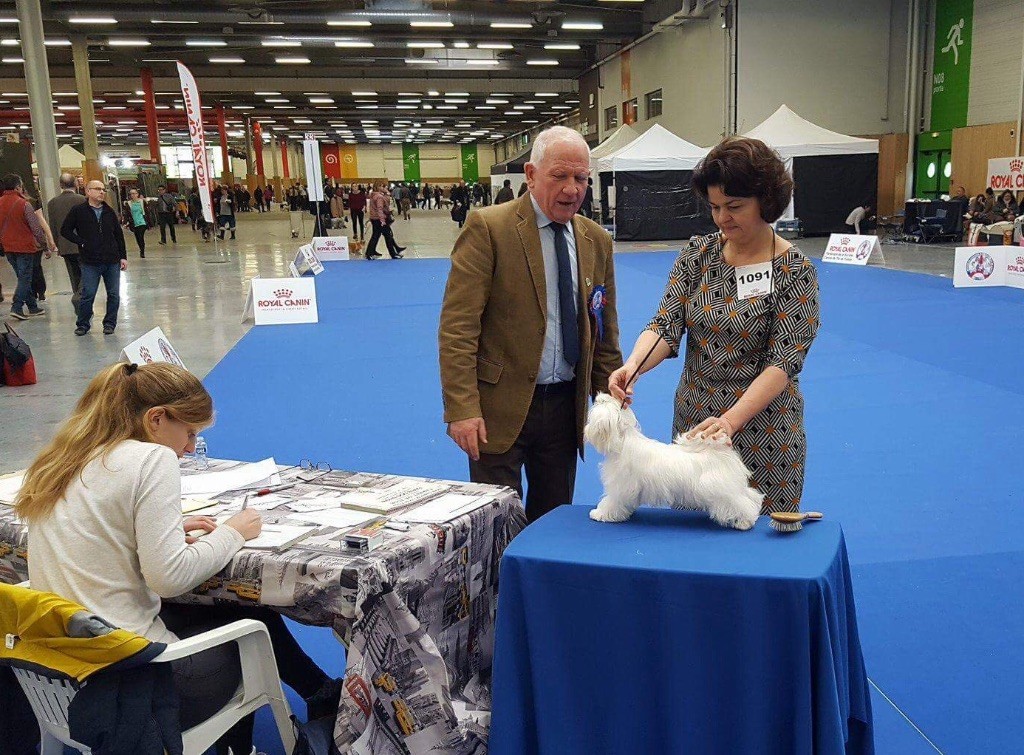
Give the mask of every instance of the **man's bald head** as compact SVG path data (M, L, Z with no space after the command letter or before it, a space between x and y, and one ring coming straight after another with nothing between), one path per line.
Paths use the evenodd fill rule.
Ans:
M59 185L62 190L74 190L76 185L76 179L72 174L65 172L59 176Z

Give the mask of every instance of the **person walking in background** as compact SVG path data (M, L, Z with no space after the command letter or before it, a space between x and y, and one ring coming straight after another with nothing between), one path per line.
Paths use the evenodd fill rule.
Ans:
M33 289L33 272L36 252L40 248L46 248L47 242L46 235L30 202L25 198L22 178L12 173L3 177L3 194L0 198L0 244L17 277L17 284L12 300L11 317L21 320L45 315L45 310L40 307Z
M367 202L367 198L363 185L358 185L354 190L350 191L348 198L349 210L353 224L352 229L354 236L361 241L365 241L364 213Z
M391 211L391 198L385 182L380 182L374 185L373 190L369 198L369 217L372 228L372 233L366 252L366 259L376 259L383 256L376 251L377 241L383 236L390 256L394 259L401 259L405 247L399 247L395 241L391 227L393 220L393 215Z
M115 332L120 300L119 293L120 273L128 268L124 236L116 212L104 201L106 189L102 182L93 180L87 184L87 202L77 205L70 210L61 228L61 235L79 247L82 273L82 288L75 331L75 336L84 336L90 329L94 303L100 280L103 280L107 295L106 312L103 321L103 334L109 335Z
M526 182L524 182L520 187L517 196L518 198L527 192L529 188Z
M588 178L586 192L580 208L579 213L585 217L593 219L593 182L592 178Z
M495 198L494 204L499 205L511 201L515 198L514 192L511 188L511 179L504 179L502 188L498 192Z
M396 198L398 202L399 209L402 215L405 220L410 220L410 209L415 197L415 190L409 186L400 185L396 192Z
M263 187L258 185L253 192L253 197L255 206L258 213L263 213L265 210L265 204Z
M343 190L339 187L334 192L329 204L332 223L332 227L336 228L345 226L345 221L344 194Z
M236 230L235 200L227 187L222 187L217 203L216 212L219 230L219 237L222 241L225 237L225 229L230 229L232 241L236 238L235 234Z
M175 199L173 195L167 191L165 185L159 185L157 189L158 193L157 204L157 212L161 238L159 244L166 245L167 230L169 230L172 243L176 244L176 240L175 229L177 208Z
M148 223L146 217L145 204L138 189L133 188L129 190L129 197L125 204L124 222L132 231L137 242L141 258L145 258L145 234L148 228Z
M428 183L424 183L420 197L419 204L420 209L426 209L429 205L431 199L433 195L432 187Z
M81 292L81 282L82 278L78 247L59 233L71 209L88 201L77 191L76 178L68 173L62 173L58 182L62 192L47 203L47 212L52 227L58 229L58 236L56 240L58 253L64 261L70 280L72 291L71 303L77 316Z
M268 212L272 209L275 197L274 196L274 192L271 186L268 184L264 190L264 198L266 209Z
M42 263L44 255L48 260L57 250L56 243L39 199L26 194L25 197L30 203L43 231L46 240L45 244L37 248L33 258L33 274L32 287L38 301L45 301L47 286Z

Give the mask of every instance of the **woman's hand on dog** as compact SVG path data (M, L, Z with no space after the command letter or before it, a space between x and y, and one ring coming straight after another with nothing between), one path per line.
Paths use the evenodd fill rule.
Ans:
M687 439L697 440L723 441L732 446L731 438L737 432L730 421L724 417L713 416L706 419L695 427L690 430L686 435Z
M487 444L487 436L485 420L481 417L450 422L448 426L448 434L464 452L466 452L473 461L478 461L480 455L479 450L480 444Z

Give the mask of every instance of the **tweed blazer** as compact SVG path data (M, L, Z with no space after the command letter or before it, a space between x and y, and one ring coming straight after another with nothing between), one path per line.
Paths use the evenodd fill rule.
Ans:
M441 312L439 332L439 358L445 423L483 416L489 441L481 446L481 453L504 453L510 449L524 425L534 393L543 350L547 318L546 280L540 236L531 199L528 193L511 202L472 210L456 243ZM599 225L577 214L573 221L577 257L578 293L577 306L581 356L576 371L577 440L581 456L588 401L599 391L606 391L609 375L622 364L616 309L616 295L611 238ZM589 305L596 287L604 287L603 338L598 338L596 318Z

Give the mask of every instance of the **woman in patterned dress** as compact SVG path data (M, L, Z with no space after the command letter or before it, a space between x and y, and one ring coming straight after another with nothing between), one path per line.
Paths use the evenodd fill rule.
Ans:
M693 240L677 257L657 313L640 336L626 364L610 376L610 391L618 400L633 400L632 375L646 372L679 352L683 334L688 331L684 369L675 397L673 433L729 441L736 447L752 474L753 484L765 495L761 513L799 510L803 487L806 443L798 375L819 326L819 300L816 269L796 247L776 235L771 224L781 216L791 200L793 183L778 155L759 140L732 137L715 146L694 172L692 186L709 204L719 232Z

